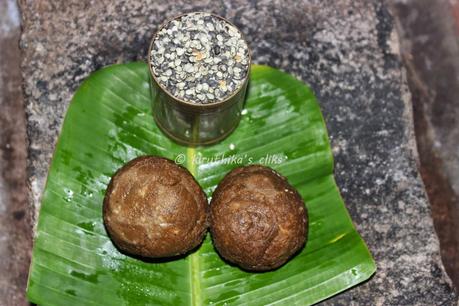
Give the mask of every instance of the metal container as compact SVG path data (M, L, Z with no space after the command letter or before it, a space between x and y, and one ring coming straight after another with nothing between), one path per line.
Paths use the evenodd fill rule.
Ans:
M151 65L151 52L157 33L172 20L182 17L184 15L180 15L163 23L153 37L151 41L148 53L148 62L150 74L150 86L151 90L153 114L155 121L158 126L165 134L178 143L192 146L201 145L209 145L220 141L228 136L238 125L243 107L249 78L249 70L246 76L240 87L230 96L226 100L207 104L191 103L177 98L159 83L154 74ZM231 22L219 16L211 14L215 17L219 18L229 23L234 26ZM249 52L249 68L251 63L250 49Z

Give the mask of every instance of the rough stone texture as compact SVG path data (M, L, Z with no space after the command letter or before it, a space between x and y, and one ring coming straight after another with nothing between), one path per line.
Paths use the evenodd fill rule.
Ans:
M414 115L414 124L420 160L420 170L431 205L435 228L440 241L442 259L447 272L458 290L459 288L459 148L458 144L459 134L459 58L459 0L443 1L415 0L396 0L392 2L395 15L398 21L398 28L401 35L401 48L403 61L407 69L407 75L408 83L412 96Z
M21 43L24 50L23 72L27 102L29 149L29 171L33 202L36 208L44 184L48 167L64 114L73 92L90 72L108 64L145 58L149 40L157 26L166 18L192 10L210 11L228 17L245 33L252 48L254 61L278 67L296 75L311 85L320 100L329 130L336 161L336 176L347 206L359 231L367 242L377 262L378 271L371 280L329 300L323 304L399 305L404 304L455 304L457 299L440 260L438 240L433 229L429 206L416 166L417 153L413 133L410 97L399 58L398 42L391 17L385 5L376 0L308 1L196 1L191 5L176 1L147 2L126 0L111 4L100 1L43 1L20 0L25 25Z
M14 0L0 0L0 135L0 305L12 306L27 305L24 293L26 285L31 252L32 238L30 234L31 230L31 222L27 197L26 174L26 138L25 117L21 92L21 85L22 81L19 67L21 59L18 45L20 33L20 18L18 9Z

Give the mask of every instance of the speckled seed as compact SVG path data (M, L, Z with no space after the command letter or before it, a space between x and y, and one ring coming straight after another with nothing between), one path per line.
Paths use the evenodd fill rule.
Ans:
M247 76L249 68L249 51L246 43L238 29L224 20L208 13L191 13L179 17L169 22L158 32L153 41L150 57L150 62L154 76L160 84L177 98L191 103L209 103L218 102L226 99L242 86Z

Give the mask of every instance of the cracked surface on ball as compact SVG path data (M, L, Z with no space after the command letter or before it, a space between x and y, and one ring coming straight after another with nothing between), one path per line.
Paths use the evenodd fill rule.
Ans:
M211 232L215 247L222 257L246 270L262 271L274 269L282 265L304 245L307 233L307 212L303 200L296 190L288 183L286 179L273 170L263 166L254 165L238 168L232 171L223 179L214 192L210 207L211 217Z
M117 171L111 180L107 190L103 206L103 215L106 228L115 244L122 250L131 254L154 258L169 257L184 254L200 244L206 232L207 226L207 198L198 184L190 173L184 168L167 159L153 156L142 156L131 161Z

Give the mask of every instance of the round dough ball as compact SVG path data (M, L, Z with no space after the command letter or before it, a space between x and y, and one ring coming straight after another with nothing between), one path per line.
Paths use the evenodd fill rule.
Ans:
M235 169L225 176L218 186L213 195L210 207L210 227L213 241L216 248L222 257L246 270L263 271L274 269L282 265L304 245L307 234L307 212L303 200L297 191L289 184L285 178L270 168L257 165L253 165Z
M170 160L164 158L152 156L142 156L131 161L118 170L112 178L105 195L103 206L103 217L106 228L114 243L122 250L131 254L154 258L170 257L186 253L200 244L205 235L208 226L207 221L208 205L206 196L189 171Z

